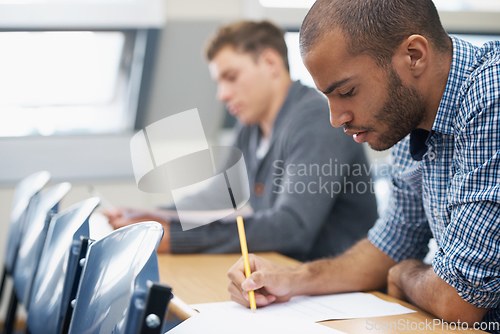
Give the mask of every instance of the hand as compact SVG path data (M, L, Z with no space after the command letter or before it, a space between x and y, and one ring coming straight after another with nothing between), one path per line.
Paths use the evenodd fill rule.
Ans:
M128 225L147 220L146 216L141 214L141 215L134 214L135 209L127 208L114 208L102 212L104 216L108 217L108 222L115 230Z
M132 208L115 208L103 212L103 215L107 217L110 225L115 229L116 229L136 223L146 221L156 221L164 225L168 225L170 222L162 218L161 217L161 210L148 210Z
M247 280L245 277L243 260L242 258L229 270L228 275L230 282L228 289L231 295L231 299L244 306L249 307L248 295L248 291L255 290L255 297L257 306L265 306L275 302L284 302L289 300L293 295L293 269L278 265L270 261L257 256L253 254L249 254L249 260L252 273Z
M155 221L161 223L164 230L164 234L157 251L161 253L169 253L171 249L170 244L170 222L159 217L160 211L156 210L144 210L129 208L115 208L112 210L103 211L103 215L107 217L109 223L115 230L122 227L141 222L148 221Z

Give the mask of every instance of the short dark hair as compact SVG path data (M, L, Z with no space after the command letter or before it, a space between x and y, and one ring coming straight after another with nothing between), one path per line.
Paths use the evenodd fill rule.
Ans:
M276 51L281 57L287 70L289 71L288 52L284 37L284 31L274 24L266 20L258 22L245 20L239 21L220 27L212 38L208 41L205 54L208 61L211 61L221 49L227 46L231 46L240 52L251 53L256 59L264 49L270 48Z
M451 42L441 23L436 7L431 0L317 0L304 19L300 32L300 44L302 56L308 52L317 40L327 32L338 29L345 37L347 44L348 52L353 55L368 54L381 66L389 65L396 49L404 39L414 34L419 34L426 38L432 46L442 53L451 50Z

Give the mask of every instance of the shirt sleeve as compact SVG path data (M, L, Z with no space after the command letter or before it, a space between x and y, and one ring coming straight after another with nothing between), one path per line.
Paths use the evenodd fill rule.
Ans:
M410 258L423 259L428 251L428 242L432 234L423 208L419 180L421 180L422 167L419 161L414 161L411 157L409 151L409 136L394 147L392 153L391 193L388 207L375 224L368 234L369 241L397 262Z
M453 174L449 193L448 204L451 215L451 219L443 234L441 245L433 261L433 268L440 277L455 288L460 296L468 302L478 307L491 308L500 304L500 159L500 104L498 88L498 68L488 68L474 80L461 106L465 111L460 113L468 116L458 120L456 129ZM497 87L495 92L491 87Z

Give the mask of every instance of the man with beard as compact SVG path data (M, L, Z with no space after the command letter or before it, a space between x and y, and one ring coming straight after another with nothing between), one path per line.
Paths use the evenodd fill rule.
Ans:
M499 100L500 42L490 42L479 48L446 33L442 26L436 9L431 0L317 0L305 18L301 30L301 50L304 62L319 89L329 100L331 125L340 127L358 143L366 142L377 151L393 148L392 196L389 207L364 239L337 258L307 263L294 268L284 268L255 256L251 257L252 275L245 280L241 261L228 272L232 283L229 287L233 300L248 306L247 291L256 290L257 306L263 306L278 301L285 301L296 295L311 295L374 290L387 288L388 294L408 301L446 321L467 323L500 321L500 223L500 153L500 105ZM432 235L437 240L438 248L431 265L423 264L428 242Z

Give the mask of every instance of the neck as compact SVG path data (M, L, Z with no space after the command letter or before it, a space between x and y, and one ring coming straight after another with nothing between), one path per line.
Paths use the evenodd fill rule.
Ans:
M269 138L271 135L275 120L286 98L292 82L290 75L287 73L278 79L277 83L274 87L272 96L273 97L268 110L265 117L259 122L259 126L264 138Z
M426 114L427 116L426 118L420 127L426 130L430 131L436 117L438 109L446 87L451 66L453 55L453 47L450 51L440 56L436 63L435 69L430 72L435 74L431 78L431 84L427 85L429 88L428 93L429 101Z

